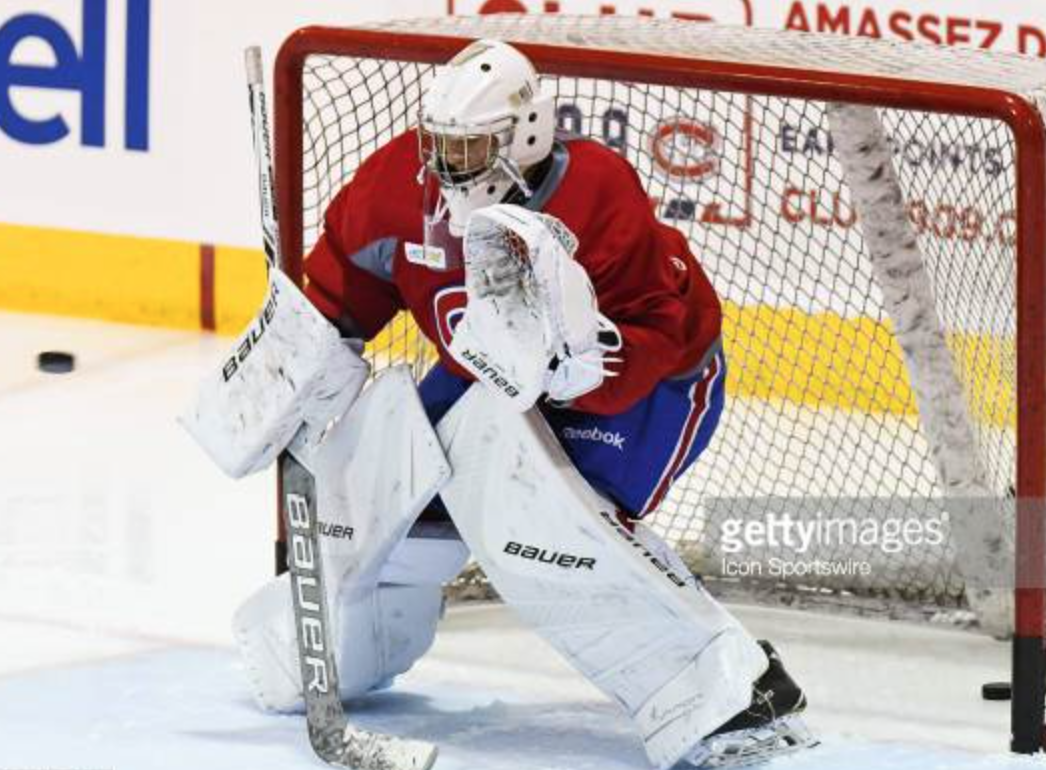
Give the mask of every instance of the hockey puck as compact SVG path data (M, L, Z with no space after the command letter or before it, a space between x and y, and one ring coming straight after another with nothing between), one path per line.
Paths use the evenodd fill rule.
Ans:
M1012 695L1012 688L1010 683L1006 682L993 682L982 685L982 696L984 700L993 701L1007 701L1011 699Z
M38 354L37 359L37 365L39 370L49 373L62 374L72 372L75 367L75 359L73 355L69 353L57 351L45 351Z

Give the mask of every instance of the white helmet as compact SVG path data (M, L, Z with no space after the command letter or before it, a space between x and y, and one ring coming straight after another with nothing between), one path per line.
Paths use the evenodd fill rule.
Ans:
M449 212L449 229L455 237L463 234L471 211L499 202L515 183L528 197L531 193L521 171L545 159L551 152L555 129L554 96L543 92L531 62L511 45L495 40L480 40L469 45L439 70L422 97L418 132L424 170L437 176L441 201L426 214L434 225Z

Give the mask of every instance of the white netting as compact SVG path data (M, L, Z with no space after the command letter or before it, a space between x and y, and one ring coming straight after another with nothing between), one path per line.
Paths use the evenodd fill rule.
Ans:
M928 440L921 432L903 358L872 272L821 101L657 84L649 71L632 81L616 73L601 79L545 75L544 82L557 93L560 128L601 141L625 155L637 169L661 217L684 232L724 301L728 401L719 430L694 470L679 482L655 518L655 527L713 573L721 564L717 527L725 517L758 518L768 498L827 497L837 501L832 514L880 521L902 508L920 521L942 517L939 486ZM951 114L880 109L910 219L914 227L977 441L978 457L995 495L1012 496L1015 471L1016 191L1014 136L1002 121ZM1021 58L879 42L733 29L679 22L535 17L485 18L392 23L383 28L405 35L413 31L686 56L708 60L948 82L1029 92L1046 82L1046 65ZM414 123L421 92L433 69L427 64L338 55L311 55L304 69L304 242L307 249L318 236L324 208L366 156ZM815 554L826 559L868 561L871 575L804 576L801 583L951 602L963 596L951 545L890 551L848 544ZM411 323L400 318L370 349L377 368L399 359L413 361L420 375L433 355Z

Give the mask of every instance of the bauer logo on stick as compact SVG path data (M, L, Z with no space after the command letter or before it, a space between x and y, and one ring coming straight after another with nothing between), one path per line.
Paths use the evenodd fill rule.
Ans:
M301 611L301 636L305 643L305 653L303 661L310 674L306 687L313 692L324 693L329 692L329 677L324 654L325 650L319 581L317 576L318 568L312 540L309 536L311 521L308 499L303 495L292 493L285 496L291 530L291 546L290 550L292 573L293 599Z

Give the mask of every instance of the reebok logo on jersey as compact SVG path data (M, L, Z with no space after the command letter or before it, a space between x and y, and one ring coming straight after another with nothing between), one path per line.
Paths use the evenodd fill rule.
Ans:
M626 438L618 432L609 432L603 431L596 427L582 429L567 427L562 432L563 438L569 440L577 440L590 441L598 443L602 443L622 451Z

